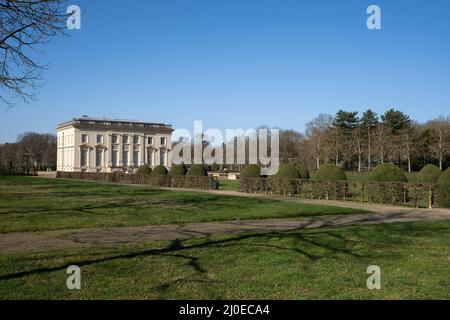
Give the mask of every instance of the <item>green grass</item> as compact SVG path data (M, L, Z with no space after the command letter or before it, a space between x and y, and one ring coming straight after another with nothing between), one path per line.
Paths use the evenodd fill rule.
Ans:
M13 254L0 256L0 297L4 299L131 299L319 299L450 299L450 221L357 226L234 236L217 236L201 239L167 242L153 242L145 244L114 247L102 247ZM73 264L81 267L81 290L70 291L66 289L66 267ZM369 265L378 265L381 269L381 290L367 290L366 285L367 276L366 270Z
M219 188L220 190L233 191L239 191L239 180L230 180L220 179L219 182Z
M176 192L153 189L148 187L98 183L94 182L50 179L29 177L0 177L0 233L12 232L58 230L63 229L126 226L155 225L178 223L274 218L290 218L306 216L359 213L365 211L328 206L303 204L298 202L202 193Z

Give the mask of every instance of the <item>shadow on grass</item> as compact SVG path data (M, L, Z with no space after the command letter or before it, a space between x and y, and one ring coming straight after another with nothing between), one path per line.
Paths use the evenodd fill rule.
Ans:
M302 256L311 261L315 261L335 255L342 255L359 259L380 258L380 252L371 252L371 250L360 250L361 242L365 242L365 247L374 248L383 248L383 245L402 244L409 245L412 238L431 236L440 230L436 228L431 228L426 225L403 224L388 224L372 226L371 232L356 226L347 226L344 232L334 228L315 230L295 230L279 232L271 232L256 234L244 234L216 240L205 239L198 243L185 245L181 239L172 240L169 245L163 248L152 249L87 260L75 260L53 267L44 267L0 276L0 281L14 279L32 275L43 274L56 271L64 270L70 265L86 266L121 259L130 259L148 256L162 256L178 258L187 261L187 265L200 275L204 274L208 271L199 263L199 258L188 254L188 250L205 248L216 249L228 247L255 247L265 249L273 249L283 251L290 251ZM270 240L278 240L283 239L293 240L289 247L269 243ZM393 253L386 252L385 256L392 256Z

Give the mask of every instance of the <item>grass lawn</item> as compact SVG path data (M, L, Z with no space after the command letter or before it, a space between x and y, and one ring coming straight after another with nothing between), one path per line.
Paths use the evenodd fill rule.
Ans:
M220 190L233 191L239 191L239 180L230 180L220 179L219 182L219 188Z
M314 299L320 298L327 299L450 299L450 221L436 222L419 222L302 230L264 234L251 234L235 236L218 236L193 240L166 242L153 242L144 244L88 248L0 255L0 297L4 299L81 299L105 298L126 299L132 298L145 299ZM70 291L66 289L67 267L73 264L81 266L81 290ZM378 265L381 269L381 290L368 290L366 286L367 275L366 270L369 265Z
M0 177L0 233L14 232L121 226L156 225L178 223L274 218L289 218L306 216L359 213L364 211L359 210L318 205L302 204L297 202L256 198L218 195L213 194L164 191L148 187L98 183L94 182L38 178L32 177Z

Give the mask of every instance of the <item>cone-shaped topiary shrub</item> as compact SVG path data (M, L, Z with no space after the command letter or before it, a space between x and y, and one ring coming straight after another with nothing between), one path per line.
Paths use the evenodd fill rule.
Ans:
M420 171L417 177L417 181L421 183L437 183L442 172L438 167L432 164L426 164Z
M296 168L298 171L300 175L301 179L308 179L310 178L309 173L306 167L300 164L298 164L297 163Z
M194 164L188 171L187 174L187 176L206 176L208 175L206 170L203 165Z
M369 180L375 182L408 182L408 180L404 172L398 167L392 164L379 164L373 171L369 176Z
M152 170L151 175L154 176L166 176L168 173L167 169L163 166L162 165L158 165Z
M343 170L337 166L332 164L323 164L317 171L313 178L314 180L333 181L347 180L347 178Z
M182 176L186 175L187 170L185 165L184 164L181 164L177 165L172 165L172 166L168 173L171 176Z
M152 170L149 166L145 165L143 165L139 167L136 172L138 174L144 174L148 175L151 174Z
M296 169L294 165L287 163L283 164L281 164L278 171L275 175L276 177L289 178L301 178L299 171Z
M259 165L255 164L248 164L250 165L246 165L242 170L240 174L240 177L260 177L261 175L261 168Z
M443 172L440 176L438 181L439 187L438 198L438 202L441 207L450 208L450 168L449 168Z

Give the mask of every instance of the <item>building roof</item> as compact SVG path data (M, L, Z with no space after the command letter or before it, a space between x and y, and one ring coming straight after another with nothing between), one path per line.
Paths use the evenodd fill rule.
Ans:
M86 116L83 116L78 118L74 118L69 121L61 123L57 126L57 129L73 125L74 126L109 126L129 128L157 128L172 129L172 126L170 124L156 123L134 120L118 119L102 118L98 118Z

